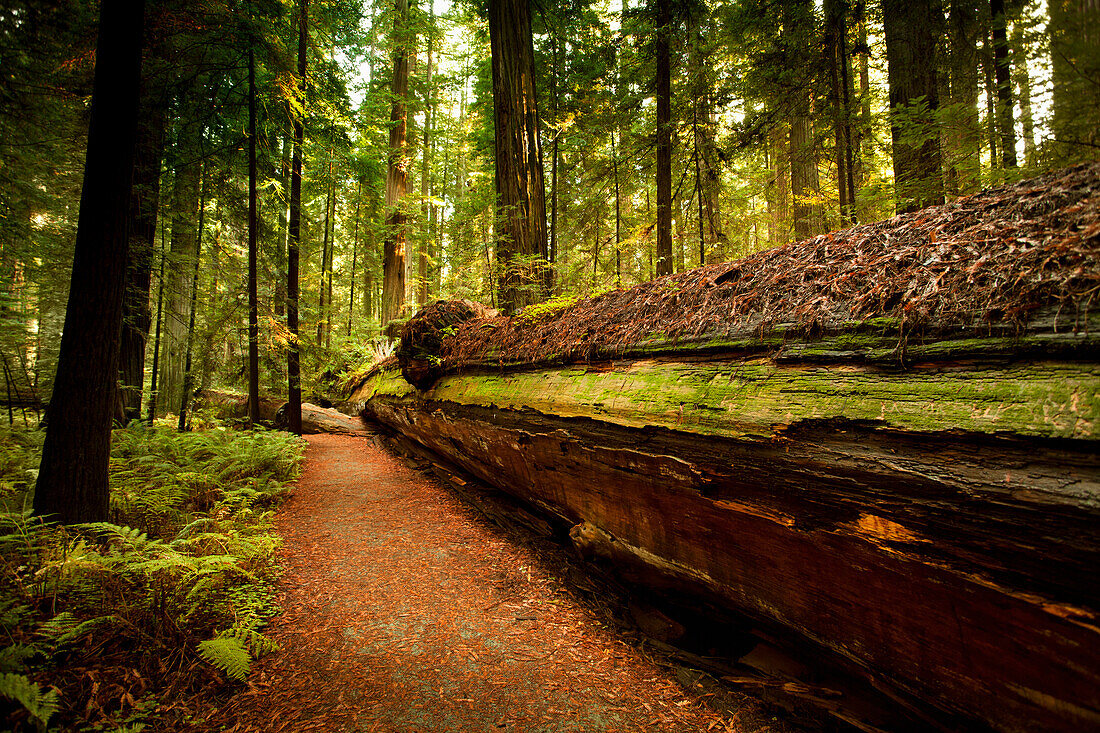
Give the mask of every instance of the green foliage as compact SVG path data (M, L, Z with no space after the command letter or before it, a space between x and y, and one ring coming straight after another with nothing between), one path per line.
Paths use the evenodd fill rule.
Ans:
M276 649L258 630L278 610L272 585L278 573L274 555L279 539L271 533L272 510L297 474L302 443L283 433L244 434L222 429L180 434L166 428L148 429L137 426L114 432L111 471L111 522L62 527L45 525L22 511L0 512L0 599L0 626L9 644L0 648L3 694L20 703L22 712L7 721L18 727L21 720L43 722L55 714L70 724L98 710L99 723L113 729L124 724L139 725L150 714L134 701L117 708L72 696L87 688L68 677L67 669L98 666L140 670L143 677L201 685L204 677L195 673L194 659L206 660L232 680L244 679L251 660ZM0 481L10 489L8 505L22 507L29 485L21 476L33 460L38 441L19 438L4 443Z

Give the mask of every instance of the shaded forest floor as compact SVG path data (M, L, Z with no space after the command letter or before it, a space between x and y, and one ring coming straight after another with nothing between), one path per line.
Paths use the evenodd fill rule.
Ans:
M212 714L202 728L243 731L782 731L790 729L753 698L717 691L704 677L649 655L636 639L613 628L603 614L560 582L553 562L516 536L497 528L435 480L409 467L369 437L311 435L300 481L276 521L285 573L279 584L283 614L272 621L270 633L283 649L257 664L248 685Z

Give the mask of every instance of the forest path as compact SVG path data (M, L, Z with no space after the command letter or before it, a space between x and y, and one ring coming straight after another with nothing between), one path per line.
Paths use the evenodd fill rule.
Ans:
M284 538L280 600L285 612L273 620L269 633L283 649L256 664L248 687L220 709L217 718L231 731L656 731L757 730L767 727L757 705L748 705L743 715L713 712L700 697L687 696L672 674L620 639L566 591L532 551L512 541L436 481L408 467L369 437L310 435L301 480L276 519L277 532Z

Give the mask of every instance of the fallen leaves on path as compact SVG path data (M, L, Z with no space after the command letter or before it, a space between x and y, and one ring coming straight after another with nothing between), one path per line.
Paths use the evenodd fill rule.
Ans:
M562 587L551 570L529 548L516 544L431 479L404 466L367 438L312 435L300 483L278 518L285 574L280 583L284 613L273 622L271 633L283 650L257 664L247 687L213 713L200 727L236 731L655 731L764 730L774 724L758 704L747 699L741 711L715 710L706 704L706 694L687 694L670 673L625 641Z

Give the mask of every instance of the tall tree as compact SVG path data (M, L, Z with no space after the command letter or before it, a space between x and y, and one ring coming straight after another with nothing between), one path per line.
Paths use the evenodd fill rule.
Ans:
M489 24L492 61L493 98L495 138L495 182L498 210L496 240L499 271L499 306L502 312L510 313L544 298L547 240L543 169L535 79L529 0L489 0Z
M429 188L431 164L432 142L430 138L433 121L433 88L432 84L434 40L434 5L429 1L430 11L429 15L426 77L424 95L424 114L423 137L421 161L421 232L418 261L418 302L422 306L427 304L429 293L429 250L431 246L432 232L429 226Z
M388 161L385 202L386 224L383 248L383 290L380 316L383 325L398 317L406 306L406 263L407 217L405 202L407 192L408 142L407 138L408 88L411 57L415 47L413 26L410 21L408 0L395 0L395 15L393 35L393 73L391 85L392 103L391 107Z
M896 207L898 212L907 212L944 201L944 192L941 171L942 157L935 114L938 107L937 47L943 29L943 14L939 0L881 0L887 51L891 130Z
M655 40L656 63L655 84L656 106L656 231L657 235L656 250L656 273L658 277L673 273L672 245L672 193L671 170L672 147L671 100L671 68L670 37L672 30L671 23L670 0L655 0L657 12L657 24Z
M784 3L783 33L792 80L788 104L790 127L790 139L789 146L792 207L796 237L805 238L824 230L823 208L820 202L820 183L811 106L813 98L811 48L816 46L815 20L811 0L790 0Z
M287 423L289 431L300 435L302 430L299 325L299 257L301 233L301 198L304 132L302 113L299 109L293 115L293 145L291 169L291 191L289 209L287 252L287 325L289 333L287 374L288 380ZM308 0L300 0L298 18L298 93L304 94L306 83L308 40Z
M108 471L112 414L117 388L120 331L128 244L127 230L136 140L144 12L144 0L104 0L101 10L86 161L69 298L53 393L48 412L48 425L34 498L34 514L67 523L107 520L109 504Z
M1005 4L1005 0L991 0L990 5L991 35L997 93L997 126L1000 138L1002 167L1006 169L1015 168L1017 164L1012 82Z
M250 11L248 41L248 114L249 118L248 165L248 373L249 417L250 428L259 422L259 322L257 258L258 253L257 226L257 168L256 145L257 139L256 118L255 40L251 25L253 21Z

